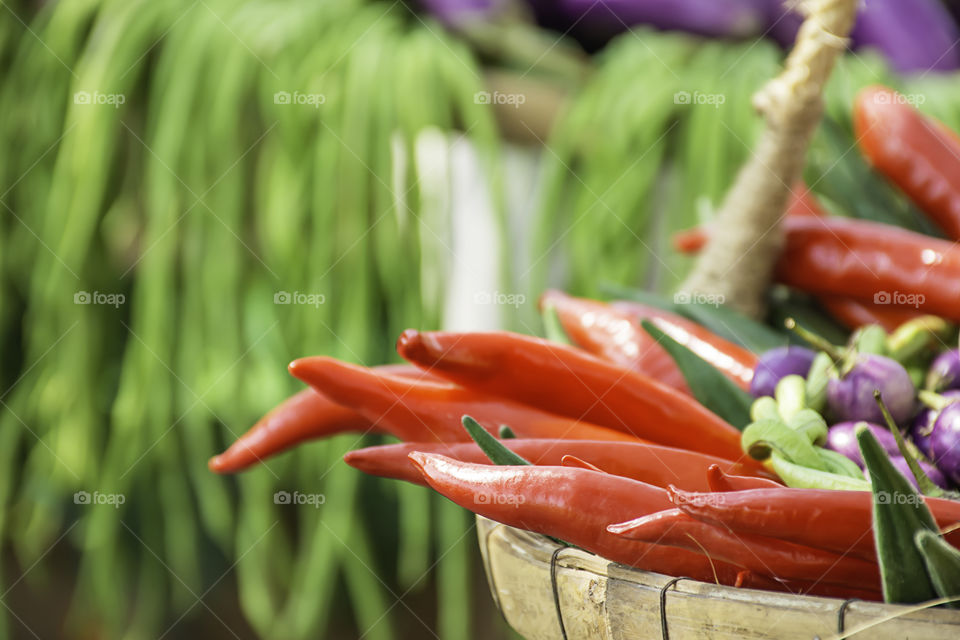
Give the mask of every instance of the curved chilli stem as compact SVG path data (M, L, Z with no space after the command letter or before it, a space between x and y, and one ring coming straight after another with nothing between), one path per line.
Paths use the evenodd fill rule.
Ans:
M846 49L848 35L856 15L858 0L803 0L798 7L807 15L781 74L767 83L753 98L754 105L766 121L766 127L756 147L726 196L709 239L692 272L680 288L684 292L710 294L749 316L760 317L765 309L764 294L772 278L774 266L784 242L780 224L792 186L800 177L807 148L823 111L822 92L837 57Z

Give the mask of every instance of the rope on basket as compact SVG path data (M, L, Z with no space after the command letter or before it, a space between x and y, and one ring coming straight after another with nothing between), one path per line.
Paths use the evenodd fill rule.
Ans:
M838 612L838 623L837 630L839 634L843 634L845 630L845 613L848 606L855 602L861 600L858 598L852 598L844 601L840 606Z
M550 574L552 591L560 629L563 640L568 640L563 620L562 611L559 598L559 592L557 580L557 559L559 555L566 547L558 546L553 552L551 557Z
M691 578L683 577L676 577L664 584L660 591L660 615L662 640L669 640L668 624L665 611L667 590L683 579L691 580Z

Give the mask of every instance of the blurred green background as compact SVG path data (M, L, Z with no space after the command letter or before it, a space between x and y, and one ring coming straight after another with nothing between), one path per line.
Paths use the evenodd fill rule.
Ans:
M767 40L720 41L634 28L591 55L570 40L520 19L454 33L405 2L266 0L66 0L59 2L4 2L0 14L0 257L3 267L0 283L0 527L3 537L0 635L19 638L484 638L511 637L489 599L470 515L422 489L363 477L339 461L343 451L376 442L374 437L344 436L298 448L238 477L216 477L205 465L271 407L300 387L283 370L294 357L322 353L365 364L393 361L393 340L405 327L508 328L537 334L536 295L548 284L596 296L605 282L669 292L690 265L668 249L671 233L709 219L760 130L749 97L778 67L784 53ZM863 51L844 58L829 90L829 116L811 151L807 180L835 212L918 225L920 219L851 153L848 104L858 87L880 81L925 96L922 108L958 128L960 103L955 75L895 78L880 59ZM276 504L277 491L324 496L319 506ZM710 104L684 103L681 94L723 96Z

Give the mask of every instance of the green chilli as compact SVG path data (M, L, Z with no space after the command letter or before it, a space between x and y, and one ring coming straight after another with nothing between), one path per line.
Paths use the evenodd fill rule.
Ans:
M777 452L785 459L795 464L814 470L825 471L826 468L819 454L806 435L790 428L781 420L762 420L752 423L744 429L741 439L743 450L757 460L765 460L771 456L773 452Z
M857 430L858 443L872 484L873 502L873 530L881 573L884 601L895 603L915 603L933 599L937 595L927 571L923 555L915 544L915 537L920 531L940 532L922 497L909 482L894 466L874 435L865 426Z

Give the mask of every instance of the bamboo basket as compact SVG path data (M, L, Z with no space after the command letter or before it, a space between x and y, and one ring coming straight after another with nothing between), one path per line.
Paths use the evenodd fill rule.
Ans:
M478 516L476 521L480 548L492 596L507 623L527 640L643 640L659 638L677 640L734 639L821 640L846 637L875 640L933 639L955 640L960 637L960 611L796 595L726 587L629 568L584 551L560 546L544 536L509 527Z
M527 640L616 640L655 639L820 640L848 638L879 640L929 639L960 640L960 610L826 598L724 586L634 569L579 549L559 545L547 537L511 527L477 516L479 544L492 596L507 623ZM766 121L765 132L729 190L715 219L710 238L680 290L711 293L745 314L762 317L763 297L782 247L782 237L772 232L780 228L790 186L801 178L805 152L823 111L822 93L837 56L842 50L855 18L857 0L806 0L802 6L806 17L780 75L767 83L754 97L754 105Z

